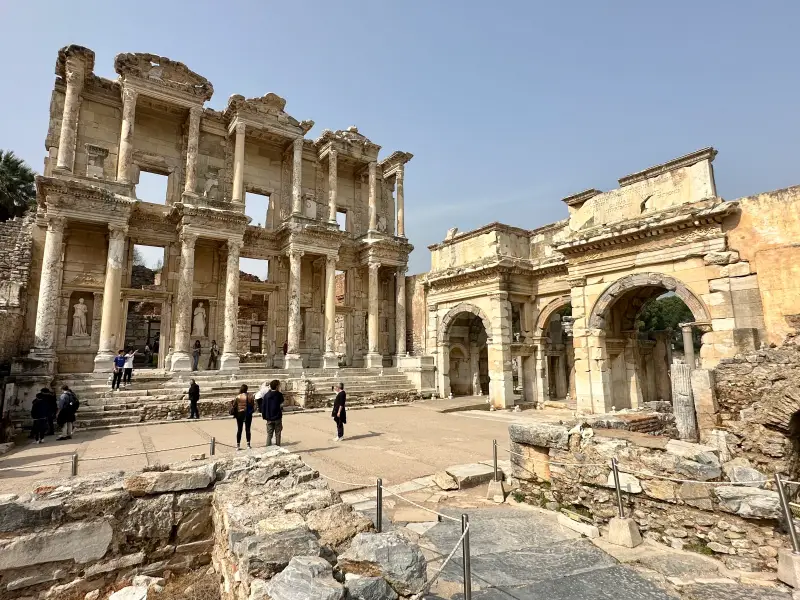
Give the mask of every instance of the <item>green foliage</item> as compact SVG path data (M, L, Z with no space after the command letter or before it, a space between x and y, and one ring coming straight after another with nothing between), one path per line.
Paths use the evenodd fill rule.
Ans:
M639 331L652 331L679 330L679 324L694 321L694 317L688 307L678 296L673 295L658 298L647 303L637 317L637 323Z
M138 248L134 248L133 253L133 265L140 266L145 266L145 258L141 252Z
M525 502L526 498L525 494L518 490L516 490L512 492L512 496L515 501L519 503Z
M713 550L708 547L705 543L698 541L694 541L690 543L683 546L684 550L697 553L708 556L714 556L715 554Z
M0 150L0 221L4 221L17 216L21 216L25 211L34 206L36 193L34 181L35 175L23 160L15 156L13 152Z

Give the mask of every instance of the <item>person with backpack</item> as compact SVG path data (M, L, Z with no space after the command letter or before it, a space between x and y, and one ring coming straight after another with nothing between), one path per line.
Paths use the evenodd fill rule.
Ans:
M199 386L194 379L190 379L190 385L188 391L188 396L190 403L190 414L189 419L199 419L198 403L200 396L200 390Z
M248 393L248 386L244 383L240 388L240 392L233 401L231 407L231 414L236 419L237 425L237 451L241 449L241 440L243 427L245 428L247 445L248 450L251 448L251 433L252 417L255 406L254 394Z
M77 396L70 390L68 386L64 385L59 400L59 409L57 417L58 426L62 429L62 433L56 440L72 439L73 426L78 408L79 408L79 402Z
M46 433L47 429L47 423L50 409L46 395L44 393L45 391L50 392L44 387L41 392L37 394L33 401L31 410L32 426L32 432L34 443L41 444Z
M276 446L281 446L282 428L282 409L284 401L284 397L280 391L280 382L276 379L269 382L269 391L264 395L260 405L261 409L262 418L267 421L267 438L266 445L271 446L274 433Z
M118 391L121 383L126 360L124 353L124 350L119 350L117 356L113 360L113 374L111 386L112 391Z

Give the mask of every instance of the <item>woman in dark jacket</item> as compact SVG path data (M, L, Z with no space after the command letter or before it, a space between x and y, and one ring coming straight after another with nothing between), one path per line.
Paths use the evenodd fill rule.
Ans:
M251 448L251 430L252 418L255 407L255 400L253 394L248 393L248 386L243 384L240 388L240 392L232 402L231 411L237 422L237 450L241 450L240 446L243 426L245 428L247 445L248 450Z
M194 418L195 419L199 419L198 403L200 395L200 390L199 386L194 379L190 379L190 385L188 391L188 396L190 403L190 419Z
M48 418L50 414L50 408L46 397L44 393L46 389L37 394L33 401L31 411L31 417L33 421L32 428L32 433L35 443L39 444L43 442L48 426Z
M344 384L340 382L335 387L337 393L332 411L332 415L337 427L337 435L332 441L342 441L344 434L344 424L346 424L346 394L344 390Z

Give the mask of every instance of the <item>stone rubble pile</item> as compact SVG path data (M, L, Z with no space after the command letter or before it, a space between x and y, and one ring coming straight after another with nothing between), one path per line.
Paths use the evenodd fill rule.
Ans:
M186 573L210 564L219 576L223 600L345 599L345 589L353 588L350 598L404 598L417 591L426 581L426 563L418 547L394 534L374 534L371 520L352 510L302 459L279 448L269 449L189 462L128 475L117 472L47 482L28 494L0 496L0 597L6 599L55 600L86 595L97 600L107 597L109 587L130 584L111 595L114 600L137 600L157 597L167 574Z
M778 549L788 547L788 540L780 524L781 512L778 494L767 473L756 469L747 459L727 457L715 446L636 434L604 432L586 437L555 424L517 424L509 425L513 476L521 481L529 500L549 509L559 510L563 507L583 512L587 510L599 526L618 514L610 459L616 457L622 470L621 481L627 511L637 522L644 536L669 545L718 555L728 568L752 571L777 569Z

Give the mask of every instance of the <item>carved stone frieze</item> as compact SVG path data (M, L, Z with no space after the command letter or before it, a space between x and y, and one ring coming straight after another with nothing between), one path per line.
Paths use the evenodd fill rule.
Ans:
M131 78L140 80L148 84L179 92L183 94L197 98L200 102L209 100L213 94L213 86L207 79L192 71L184 64L165 57L147 53L122 53L115 56L114 69L124 79Z

